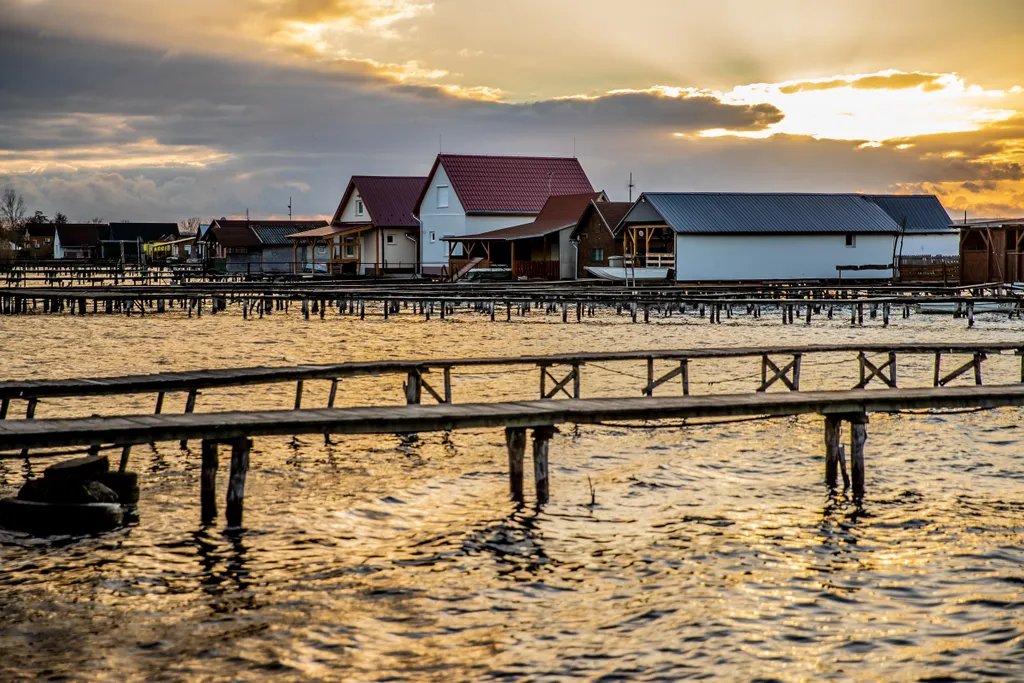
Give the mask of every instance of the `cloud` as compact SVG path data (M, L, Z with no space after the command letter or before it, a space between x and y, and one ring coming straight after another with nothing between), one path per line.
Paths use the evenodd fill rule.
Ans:
M877 89L894 90L920 88L925 92L939 91L946 87L946 75L915 72L909 73L890 71L875 74L840 78L794 82L780 85L779 91L784 94L792 94L803 92L828 90L840 88L851 88L865 90Z

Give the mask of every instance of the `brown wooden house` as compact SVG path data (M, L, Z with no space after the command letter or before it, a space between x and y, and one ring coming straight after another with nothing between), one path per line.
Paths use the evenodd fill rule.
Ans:
M570 240L575 243L577 251L576 279L591 277L586 268L599 267L607 267L611 265L610 258L623 256L623 241L615 237L615 229L632 206L632 202L605 202L591 201L587 206L570 236Z
M1024 218L973 221L960 226L960 265L961 283L965 285L1024 281Z

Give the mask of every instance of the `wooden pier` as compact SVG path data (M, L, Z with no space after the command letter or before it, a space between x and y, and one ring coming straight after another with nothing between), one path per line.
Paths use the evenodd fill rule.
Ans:
M138 444L199 439L203 441L202 518L213 519L218 445L225 442L233 447L227 509L228 524L239 525L242 521L245 481L253 437L311 434L392 434L505 427L509 453L510 491L517 500L522 500L526 430L532 430L537 503L549 501L548 459L550 440L559 424L580 425L663 420L761 416L774 418L820 413L825 419L825 472L828 485L837 486L837 470L847 470L839 436L841 422L851 423L850 467L854 500L862 500L865 489L865 457L866 427L871 413L929 409L990 408L1024 405L1024 385L987 387L950 387L872 391L854 390L650 398L622 398L475 404L448 404L326 409L5 421L0 422L0 458L21 458L23 450L85 446L95 451L108 443L122 449Z
M230 525L241 524L244 490L253 438L286 435L399 434L481 428L505 428L509 456L510 492L515 500L522 501L527 430L532 430L537 502L548 501L550 486L548 463L551 439L561 424L643 426L655 421L790 416L818 414L824 417L825 477L829 486L838 487L840 474L859 502L865 493L865 444L870 413L915 410L982 409L1024 405L1024 343L988 344L848 345L592 353L521 357L360 362L310 366L213 370L127 377L9 382L0 382L0 459L64 456L40 449L85 448L90 452L113 448L121 450L121 470L125 470L134 445L170 441L202 440L202 515L208 521L215 515L214 489L220 444L230 444L232 451L227 514ZM539 399L490 403L455 403L452 391L452 371L462 368L525 366L539 369ZM296 382L294 408L286 410L195 413L201 388ZM157 393L156 414L54 419L34 419L39 402L43 398ZM689 380L690 363L741 358L754 359L761 372L748 393L690 395ZM648 370L633 397L581 398L582 368L591 363L642 363ZM406 405L334 407L339 381L349 377L396 374L406 378L401 391ZM800 386L800 366L804 356L846 353L858 364L860 381L852 389L807 391ZM912 353L936 358L932 387L897 388L897 359ZM982 385L981 365L990 354L1010 352L1021 358L1021 374L1005 384ZM301 408L305 381L331 381L329 404L323 409ZM171 392L189 392L184 415L160 414L165 394ZM655 390L677 379L684 395L655 397ZM13 399L26 402L25 419L5 419ZM849 472L841 439L843 422L849 425L851 458ZM443 370L444 388L440 390L426 382L430 370ZM940 367L943 356L959 356L961 364L943 375ZM975 381L973 386L948 386L960 376ZM424 405L426 395L438 403ZM885 362L870 359L881 354Z

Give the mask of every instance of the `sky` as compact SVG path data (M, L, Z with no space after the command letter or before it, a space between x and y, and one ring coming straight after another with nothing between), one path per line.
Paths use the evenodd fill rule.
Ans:
M72 220L181 220L188 217L286 217L290 197L296 218L330 217L352 174L426 175L437 152L578 156L595 186L624 201L631 172L638 191L756 191L936 193L953 216L1024 216L1024 3L1017 0L636 0L626 3L603 0L125 0L0 0L0 186L17 189L32 210L65 213Z

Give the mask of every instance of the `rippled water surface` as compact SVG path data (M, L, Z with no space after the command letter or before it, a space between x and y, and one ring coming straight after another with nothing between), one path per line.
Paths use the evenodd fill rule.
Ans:
M872 416L867 449L868 491L863 510L827 493L822 480L822 424L814 417L668 429L564 428L551 445L552 502L541 509L508 501L504 439L500 430L375 437L258 438L252 453L243 530L199 524L199 444L135 448L131 467L141 473L140 522L97 538L36 540L0 531L0 680L152 681L157 680L676 680L684 678L806 680L1024 680L1024 437L1020 409L967 414ZM638 326L612 314L567 325L540 312L498 324L464 311L444 322L416 317L303 319L295 312L243 323L238 313L190 319L179 316L0 317L0 367L6 379L109 375L203 368L401 358L805 343L1021 340L1022 323L983 315L974 331L950 319L918 317L854 329L839 321L782 327L775 318L724 320L720 327L680 317ZM457 372L453 388L458 401L535 397L536 370L513 368L507 373ZM197 410L291 407L293 385L204 391ZM751 360L695 364L693 393L750 391L760 367ZM584 368L583 396L637 395L645 367L608 364ZM152 395L112 399L43 401L37 417L152 411ZM338 405L399 404L402 378L381 376L343 382ZM857 368L851 357L825 356L805 360L803 383L807 388L849 388ZM3 493L10 494L45 462L5 461L0 470ZM1002 355L985 363L987 383L1019 381L1019 359ZM901 384L929 384L931 358L901 360ZM325 405L326 383L309 384L306 406ZM185 396L171 395L166 410L181 411Z

